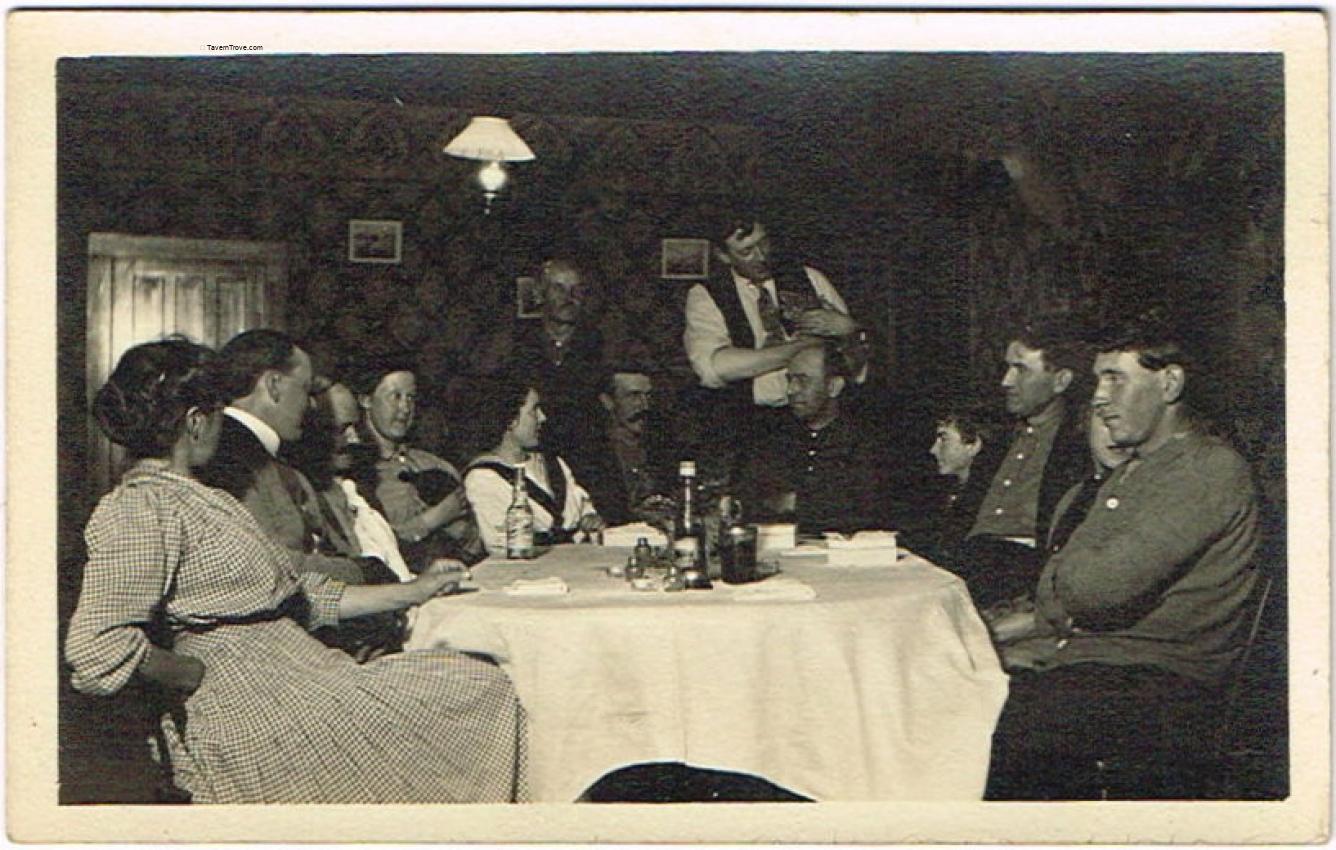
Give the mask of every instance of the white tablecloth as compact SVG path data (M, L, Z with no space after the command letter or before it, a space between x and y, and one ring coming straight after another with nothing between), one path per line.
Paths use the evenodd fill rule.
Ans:
M814 587L818 597L809 601L735 601L732 587L716 581L713 591L641 593L604 574L606 564L625 561L627 550L570 544L529 562L486 561L473 569L480 592L433 600L419 609L409 648L447 647L493 655L510 675L529 717L531 789L539 801L572 801L603 774L628 764L666 760L755 774L820 801L979 799L986 779L991 733L1006 696L1007 681L962 582L914 555L883 567L839 568L808 559L783 560L784 574ZM534 579L560 575L571 589L565 596L509 596L501 589L516 578Z

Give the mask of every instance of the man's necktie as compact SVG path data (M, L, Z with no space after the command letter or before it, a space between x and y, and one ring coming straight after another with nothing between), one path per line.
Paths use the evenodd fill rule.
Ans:
M764 334L761 347L771 347L786 342L787 336L782 324L780 309L774 297L768 289L763 286L758 286L758 310L762 325Z

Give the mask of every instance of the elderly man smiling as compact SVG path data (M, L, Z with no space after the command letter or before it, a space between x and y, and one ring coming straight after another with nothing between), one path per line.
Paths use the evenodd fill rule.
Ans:
M1143 319L1103 344L1093 366L1098 383L1092 402L1116 445L1133 452L1103 483L1087 516L1043 569L1036 591L1036 612L1016 615L994 626L1006 666L1017 672L995 734L987 795L991 799L1068 799L1089 796L1095 758L1111 753L1132 754L1158 782L1139 789L1144 796L1192 796L1196 791L1192 768L1204 762L1205 729L1220 722L1222 680L1241 650L1246 606L1257 578L1251 562L1258 540L1256 502L1246 463L1230 446L1202 431L1190 405L1195 370L1179 338L1161 322Z

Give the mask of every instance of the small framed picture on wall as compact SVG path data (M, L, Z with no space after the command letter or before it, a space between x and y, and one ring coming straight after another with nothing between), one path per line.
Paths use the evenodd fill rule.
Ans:
M402 223L398 221L384 220L349 220L349 260L358 263L398 264L402 259Z
M662 268L661 277L665 279L702 279L708 277L709 267L710 244L708 240L691 238L664 238L662 242Z
M537 279L531 276L516 277L516 316L521 319L541 318L542 308L542 293L539 287Z

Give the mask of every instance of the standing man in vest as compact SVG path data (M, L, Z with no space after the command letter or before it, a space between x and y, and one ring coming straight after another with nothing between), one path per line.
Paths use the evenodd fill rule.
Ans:
M689 360L702 386L725 394L710 405L718 420L710 432L720 446L764 446L764 438L789 424L782 408L788 404L786 368L796 353L830 340L846 362L844 370L857 384L865 381L867 370L867 335L852 318L842 297L820 271L774 254L766 225L751 213L725 217L714 251L715 266L709 279L692 287L686 298L684 343ZM755 458L740 454L727 460L735 475ZM721 426L727 426L729 439L722 439Z

